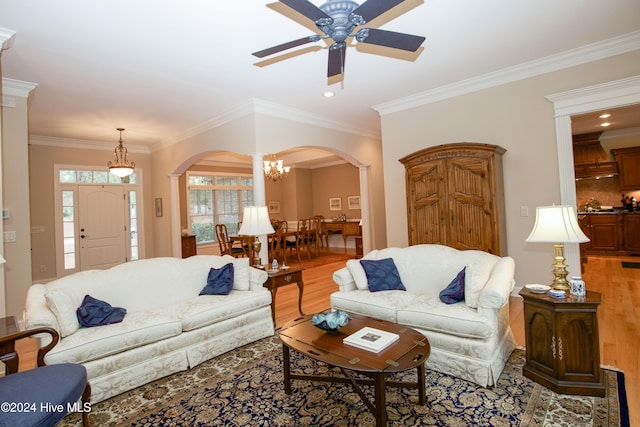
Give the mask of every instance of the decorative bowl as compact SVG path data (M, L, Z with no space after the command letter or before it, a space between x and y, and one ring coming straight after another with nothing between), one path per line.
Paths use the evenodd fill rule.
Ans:
M539 294L545 293L551 289L550 286L546 285L538 284L529 284L524 286L526 287L526 288L535 293L541 293Z
M351 318L347 313L343 311L338 310L334 311L325 313L314 314L311 321L317 327L327 331L336 331L349 322Z

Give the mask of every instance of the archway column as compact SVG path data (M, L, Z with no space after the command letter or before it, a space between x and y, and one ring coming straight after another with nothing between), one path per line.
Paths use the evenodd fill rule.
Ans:
M371 217L370 206L369 183L369 178L370 166L361 165L363 166L359 166L360 182L361 212L362 233L363 255L371 251L373 246L371 235Z
M263 168L263 161L264 153L252 153L253 175L253 188L254 206L266 206L266 197L265 180ZM269 260L268 247L268 239L267 235L261 235L257 237L261 243L261 248L259 255L263 263L264 264L268 264Z
M173 174L168 177L170 177L171 218L172 242L172 253L174 257L181 258L182 256L181 234L179 192L179 175Z

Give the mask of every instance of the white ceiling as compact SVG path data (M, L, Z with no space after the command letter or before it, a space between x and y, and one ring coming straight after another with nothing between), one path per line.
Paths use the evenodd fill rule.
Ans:
M548 0L526 1L502 0L408 0L369 24L373 27L424 36L426 40L417 55L399 55L392 49L365 49L364 45L349 47L346 57L346 73L340 82L326 80L327 48L321 41L263 61L250 53L312 34L313 24L283 4L252 0L56 0L0 0L0 27L16 32L13 47L2 52L2 77L36 83L29 115L29 130L32 135L97 142L113 147L118 138L117 127L125 127L124 144L151 147L174 142L210 121L256 98L331 120L367 134L379 135L380 121L375 106L523 64L640 30L640 2L636 0ZM337 93L330 100L321 96L327 89ZM310 0L319 6L324 0Z

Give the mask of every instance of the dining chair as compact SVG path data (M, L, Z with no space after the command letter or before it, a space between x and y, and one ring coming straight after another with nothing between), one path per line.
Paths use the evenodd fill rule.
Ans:
M328 231L325 226L324 221L324 216L322 215L314 215L316 216L312 217L317 219L319 223L318 228L318 237L320 246L329 248L328 247L328 235L329 235Z
M81 364L69 363L46 365L44 361L45 355L59 342L59 335L56 330L46 327L42 327L19 332L0 338L0 357L5 356L2 350L6 348L13 348L15 341L36 335L47 334L51 336L51 342L37 351L37 368L15 373L5 365L5 376L0 378L0 402L10 408L14 402L17 408L34 408L34 410L0 411L0 426L34 426L51 427L55 425L73 409L82 411L82 420L85 427L89 427L89 420L91 388L89 384L85 367Z
M216 237L218 241L221 255L230 255L237 258L240 257L248 256L248 252L245 248L245 244L241 241L241 246L237 247L232 245L227 229L226 224L216 224Z
M278 254L282 254L283 260L286 264L286 240L288 233L288 223L285 221L274 221L272 224L275 231L271 241L271 246L272 258L277 258Z
M316 216L309 218L308 223L309 232L308 235L308 245L315 247L316 256L319 256L319 251L321 236L321 224L319 216Z

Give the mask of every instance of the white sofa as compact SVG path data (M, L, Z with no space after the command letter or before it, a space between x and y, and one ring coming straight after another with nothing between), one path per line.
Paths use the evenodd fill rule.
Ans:
M45 284L33 284L28 291L24 316L26 328L30 329L45 326L52 327L60 333L62 340L44 357L47 364L66 363L80 363L86 367L92 390L92 402L98 402L170 374L190 368L232 349L274 334L274 327L271 315L271 294L263 285L268 275L263 271L250 267L248 258L236 259L230 256L197 255L186 259L170 258L153 258L126 263L106 270L94 270L77 273ZM98 327L81 327L75 312L87 294L116 307L123 307L128 311L122 322ZM207 283L210 267L220 268L230 262L234 264L233 288L228 295L198 295Z
M473 250L460 251L446 246L426 244L401 248L388 248L371 252L362 258L376 260L387 258L393 259L406 291L396 290L369 292L366 273L358 260L349 260L346 267L334 272L333 279L339 286L339 291L332 294L330 298L332 308L382 319L409 326L423 333L429 340L432 352L425 365L429 368L474 382L482 386L494 385L515 345L515 341L509 323L509 297L514 285L514 260L509 257L499 257L485 252ZM446 304L440 301L439 294L464 267L466 274L464 286L466 300L453 304Z

